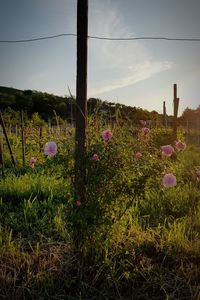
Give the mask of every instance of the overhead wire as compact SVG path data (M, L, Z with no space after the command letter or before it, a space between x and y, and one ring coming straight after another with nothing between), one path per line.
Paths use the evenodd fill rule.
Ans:
M182 38L170 37L160 36L156 37L152 36L148 36L130 37L112 37L96 36L88 35L88 39L102 40L113 41L125 41L144 40L160 40L171 41L190 42L200 42L200 38ZM25 43L38 41L45 40L53 39L67 36L71 36L76 37L77 35L78 34L70 33L62 33L60 34L52 35L40 37L24 39L9 40L0 40L0 43Z

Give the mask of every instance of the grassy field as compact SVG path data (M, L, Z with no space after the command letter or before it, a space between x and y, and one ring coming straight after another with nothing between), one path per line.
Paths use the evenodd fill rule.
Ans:
M172 300L179 299L200 300L200 184L198 172L200 168L200 149L188 144L186 149L178 151L173 140L171 131L155 128L146 133L140 128L136 131L130 126L115 126L111 129L113 136L107 141L102 138L102 131L109 127L94 126L91 121L88 131L88 150L85 162L87 167L86 202L82 204L77 194L74 198L73 186L74 178L74 130L69 128L64 132L46 133L40 138L36 130L26 134L26 166L22 167L21 143L20 136L9 135L10 140L17 163L14 168L11 164L9 154L4 140L4 150L5 170L0 182L0 299L47 299L90 300L95 299L120 300L139 299ZM51 157L44 154L44 144L49 141L55 141L58 147L56 155ZM163 182L163 177L167 174L173 174L176 179L176 185L168 187ZM175 148L171 155L162 154L161 146L170 144ZM29 162L31 156L38 159L31 167ZM179 131L179 139L184 140L184 133Z

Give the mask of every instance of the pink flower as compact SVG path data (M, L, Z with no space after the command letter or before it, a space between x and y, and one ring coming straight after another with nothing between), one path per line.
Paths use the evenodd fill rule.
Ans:
M55 156L57 152L57 144L53 141L49 141L51 142L47 142L44 147L44 154L50 156Z
M92 158L90 159L94 161L99 161L99 157L98 154L93 154Z
M102 133L102 138L106 141L111 139L113 135L111 131L109 130L104 130Z
M196 171L196 178L199 183L200 181L200 170Z
M176 186L177 182L176 183L176 178L172 173L168 173L167 175L166 173L162 179L162 181L163 185L167 188L170 187L172 187Z
M81 202L82 201L78 200L75 202L75 206L78 208L80 208L81 204Z
M142 153L138 151L138 152L135 153L135 157L138 161L142 156Z
M146 136L150 131L150 129L146 127L144 127L143 129L142 127L142 131Z
M170 145L165 145L161 147L163 157L164 156L170 157L173 153L174 151L174 148Z
M187 149L186 148L186 144L184 142L178 141L175 143L176 149L179 151Z
M143 126L146 126L146 121L144 120L140 120L140 124Z
M33 157L31 157L29 161L29 165L32 169L33 168L35 163L37 162L37 158Z

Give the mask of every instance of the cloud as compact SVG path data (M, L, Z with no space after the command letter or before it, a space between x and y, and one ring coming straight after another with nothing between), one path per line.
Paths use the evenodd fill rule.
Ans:
M128 86L149 78L156 74L172 68L172 63L168 61L157 61L153 59L143 41L116 41L94 40L89 40L89 90L88 92L89 96L98 96L98 94L109 92L116 89ZM118 6L109 0L92 0L90 8L89 21L89 35L112 37L125 37L138 36L133 32L133 30L123 19Z
M153 63L149 61L147 61L138 66L136 66L132 72L133 74L125 76L120 79L118 79L114 80L110 79L108 85L105 80L103 85L99 84L99 87L98 84L95 88L91 88L89 91L90 95L101 94L107 92L109 92L116 89L125 87L131 85L132 85L138 82L149 78L155 74L162 72L165 70L167 70L171 67L171 63L167 62L163 63L157 62Z

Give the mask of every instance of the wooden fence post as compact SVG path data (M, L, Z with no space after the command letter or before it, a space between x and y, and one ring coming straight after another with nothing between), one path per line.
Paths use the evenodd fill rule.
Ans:
M6 130L4 122L2 113L1 112L0 110L0 124L2 125L3 131L6 141L10 154L13 165L14 165L16 164L12 150L9 140Z
M21 134L22 150L22 157L23 167L25 167L25 145L24 130L24 117L23 110L21 110L21 115L20 113L21 119Z
M167 127L167 119L166 108L165 101L163 101L163 124L166 129Z
M75 198L81 201L82 205L84 203L85 197L86 166L85 166L86 140L87 113L87 50L88 28L88 0L78 0L77 3L77 66L76 89L76 120L75 143Z
M173 128L174 138L176 141L177 137L177 118L178 114L179 102L179 98L177 98L177 84L174 84L173 88L174 94L173 105L174 103L174 113Z

